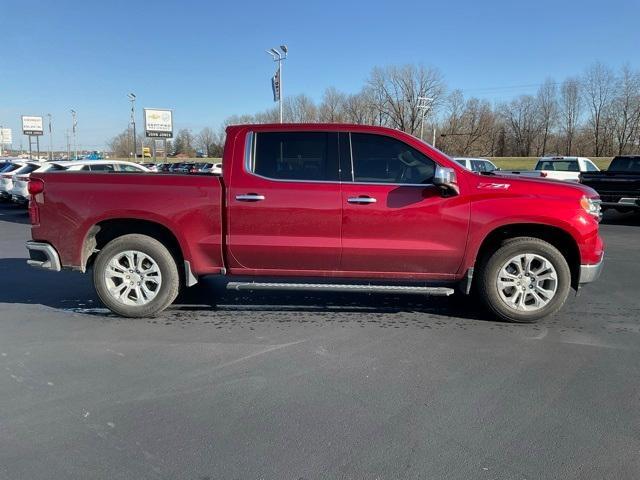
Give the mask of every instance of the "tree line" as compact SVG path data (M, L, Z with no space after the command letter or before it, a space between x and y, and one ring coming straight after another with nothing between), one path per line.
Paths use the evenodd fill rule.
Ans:
M287 97L283 106L285 121L293 123L339 122L359 124L388 126L420 137L422 116L425 112L424 138L430 142L435 127L437 147L450 155L463 156L536 156L547 154L607 156L640 152L640 71L624 66L616 71L601 63L595 63L578 76L566 78L559 82L550 78L540 85L535 94L518 95L507 101L494 102L466 95L460 90L449 90L439 69L419 65L374 67L360 92L352 94L344 93L332 86L326 89L318 104L305 94ZM221 157L226 125L248 123L278 123L279 109L275 107L250 115L235 115L227 118L219 129L205 128L196 134L186 129L180 130L172 143L172 153L191 155L197 150L214 157ZM126 151L126 131L111 142L112 150ZM419 97L428 98L421 104L429 106L426 111L420 108Z

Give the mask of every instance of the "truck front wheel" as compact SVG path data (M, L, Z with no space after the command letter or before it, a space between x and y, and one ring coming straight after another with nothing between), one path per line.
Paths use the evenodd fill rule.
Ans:
M117 238L109 242L99 253L94 264L93 278L96 291L101 301L113 312L120 315L133 318L154 316L169 306L175 299L178 293L180 284L178 271L174 258L164 245L152 237L138 234L129 234Z
M481 298L491 312L504 320L523 323L532 323L559 310L567 299L571 283L571 273L565 257L552 245L538 238L518 237L506 241L492 254L483 261L479 273L477 287Z

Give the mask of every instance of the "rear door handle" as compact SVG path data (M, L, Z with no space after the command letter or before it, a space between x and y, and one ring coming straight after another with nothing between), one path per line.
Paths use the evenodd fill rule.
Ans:
M361 196L359 197L349 197L347 201L349 202L347 203L358 204L370 204L378 202L375 198L367 196Z
M265 200L265 196L263 195L252 193L248 193L250 194L244 194L236 195L236 197L235 197L237 201L250 202L255 202Z

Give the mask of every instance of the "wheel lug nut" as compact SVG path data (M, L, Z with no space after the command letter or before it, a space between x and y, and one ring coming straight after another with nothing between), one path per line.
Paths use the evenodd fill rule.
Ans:
M126 278L127 279L129 279L131 277L127 275Z

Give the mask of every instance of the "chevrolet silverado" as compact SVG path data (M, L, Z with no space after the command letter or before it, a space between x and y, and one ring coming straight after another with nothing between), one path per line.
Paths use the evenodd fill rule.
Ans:
M476 294L496 319L531 323L560 309L571 290L598 278L605 248L599 234L600 201L595 191L579 184L473 173L416 137L388 128L337 124L266 124L228 127L221 174L162 175L138 173L45 172L32 174L29 183L32 240L27 243L30 265L56 271L65 268L91 273L99 299L115 313L133 318L157 315L174 301L180 288L192 286L204 275L223 275L230 290L309 290L431 295Z

